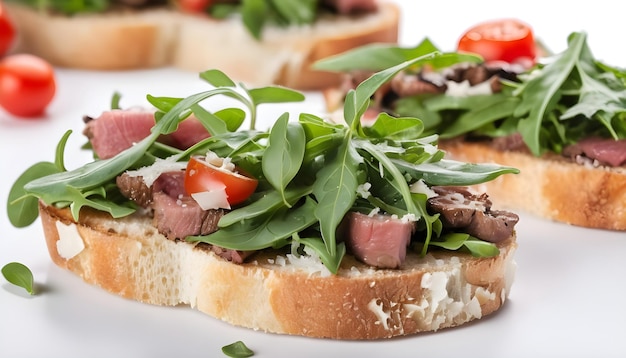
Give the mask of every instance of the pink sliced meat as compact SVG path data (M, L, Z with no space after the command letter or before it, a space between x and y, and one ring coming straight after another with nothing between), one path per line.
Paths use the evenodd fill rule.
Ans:
M370 265L382 268L399 268L406 258L406 250L411 240L411 236L414 230L414 222L405 221L386 215L375 215L371 216L355 212L351 212L348 217L348 232L345 239L348 248L358 259Z
M180 149L186 149L203 140L211 136L200 121L192 115L180 123L176 131L168 136L167 141L171 141L171 145Z
M626 165L626 139L616 140L610 138L590 137L582 140L575 144L564 149L563 154L574 158L579 155L583 155L591 159L597 160L601 163L616 167Z
M129 148L149 135L155 123L153 112L142 110L112 110L103 112L100 116L87 122L84 134L88 137L97 156L102 159L110 158ZM192 116L181 122L175 132L166 136L161 136L158 141L180 149L186 149L204 139L211 136L198 119Z
M133 145L149 135L151 129L155 124L153 112L145 111L111 110L102 113L100 117L89 121L86 126L84 133L89 139L94 151L99 158L104 159L110 158Z

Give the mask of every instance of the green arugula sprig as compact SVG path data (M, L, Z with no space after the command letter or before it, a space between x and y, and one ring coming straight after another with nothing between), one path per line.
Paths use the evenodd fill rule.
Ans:
M470 134L498 137L519 133L533 154L538 156L546 152L560 153L564 147L592 135L617 139L626 138L626 71L601 63L594 58L588 46L586 32L574 32L568 38L568 48L563 52L550 57L545 64L541 63L520 76L520 82L501 81L504 87L501 93L489 95L475 95L464 97L444 95L427 95L402 98L394 102L391 109L397 116L414 116L422 119L427 134L437 133L444 139ZM369 45L323 60L315 65L316 68L331 71L348 72L354 70L374 70L439 50L427 39L414 48L403 48L390 45ZM466 62L477 62L475 58L465 58L460 54L451 53L444 57L435 57L431 62L423 64L435 70Z
M187 237L189 242L202 242L243 251L285 247L295 241L315 251L328 269L336 274L346 251L345 245L337 237L337 231L346 214L353 210L369 211L379 208L399 216L408 215L421 224L423 253L427 252L431 237L441 243L441 223L437 215L430 215L426 210L426 195L411 192L409 184L422 180L428 185L470 185L489 180L506 173L516 173L517 169L490 165L460 163L442 159L444 154L433 145L437 136L423 136L423 123L417 118L395 118L382 113L373 127L362 127L360 120L376 90L399 72L409 67L430 61L440 54L434 53L379 71L348 94L344 114L347 125L331 124L312 114L301 114L296 121L290 121L288 113L281 115L267 132L254 129L258 105L265 103L297 101L304 98L301 93L280 87L249 89L235 83L219 70L205 71L199 76L215 88L183 98L148 96L149 101L157 108L155 125L147 138L110 159L97 160L77 169L65 171L61 162L40 164L28 170L18 181L23 188L15 184L10 195L9 214L14 219L22 215L29 220L11 220L14 225L26 226L36 217L37 199L52 205L69 206L77 219L81 208L87 206L108 212L115 217L126 215L133 211L126 201L119 201L114 189L113 179L126 170L155 161L154 153L162 152L184 162L189 156L210 150L228 158L259 180L258 190L245 204L230 211L219 222L220 229L213 234ZM160 135L173 132L190 113L194 114L213 135L185 151L175 150L155 141ZM227 108L213 112L205 108L203 100L218 95L233 98L245 108ZM366 200L357 196L358 187L372 182L371 196ZM238 130L248 115L252 126L249 130ZM61 142L56 157L62 153L65 141Z
M407 61L437 53L437 56L430 56L414 64L415 67L424 66L426 65L435 70L446 68L458 63L478 63L483 61L481 57L472 54L452 53L454 52L442 53L440 49L435 46L429 38L425 38L414 47L402 47L392 44L378 44L378 43L366 45L320 60L313 64L313 68L320 70L339 72L349 72L355 70L361 70L377 72L398 65Z

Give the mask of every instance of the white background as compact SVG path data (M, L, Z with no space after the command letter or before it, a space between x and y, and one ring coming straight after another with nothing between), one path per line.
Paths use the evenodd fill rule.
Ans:
M332 356L375 357L626 357L625 321L626 317L626 233L577 228L536 218L530 213L522 213L518 228L517 277L508 302L500 312L474 324L435 333L374 342L334 341L274 335L234 327L185 307L156 307L125 300L83 283L80 279L52 264L46 250L39 222L25 229L15 229L7 222L5 205L10 185L23 170L37 161L53 160L55 145L66 129L74 129L69 145L68 168L89 161L89 153L77 149L83 144L81 116L96 115L108 108L113 91L122 92L122 106L147 104L145 95L185 96L206 88L196 75L171 69L125 72L92 72L57 69L58 92L44 119L20 120L0 112L0 266L12 261L22 262L33 270L39 293L32 297L0 278L0 357L221 357L221 347L241 339L256 352L255 357ZM522 2L485 1L399 1L402 6L401 43L412 46L428 35L443 50L453 50L461 31L481 20L502 17L517 17L531 24L539 37L555 52L565 49L567 35L573 31L587 30L590 47L595 56L617 66L626 66L623 17L613 1L571 2L526 0ZM284 110L322 113L323 106L318 93L309 93L307 102L293 107L265 110L269 117Z

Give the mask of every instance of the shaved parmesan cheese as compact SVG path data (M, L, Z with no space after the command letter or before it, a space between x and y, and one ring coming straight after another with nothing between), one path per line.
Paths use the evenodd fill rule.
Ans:
M446 83L447 85L446 95L460 97L466 97L471 95L492 94L491 83L488 81L483 82L473 86L470 85L469 81L466 80L461 82L449 81Z
M59 237L59 239L56 243L57 251L60 256L67 260L72 258L77 255L84 250L85 246L83 241L81 237L75 224L71 224L67 225L60 221L56 221L56 226Z
M217 154L209 150L206 154L205 159L206 162L214 166L231 172L235 172L235 165L231 162L231 158L228 157L224 158L219 157Z
M430 188L427 185L421 178L420 180L411 184L409 188L411 193L419 193L424 194L428 197L426 198L431 198L437 196L438 194L436 193Z
M222 184L222 186L218 188L209 191L199 192L190 195L198 204L203 210L218 209L220 208L229 209L231 208L228 201L228 197L225 190L226 186Z
M358 186L356 190L358 195L365 199L366 199L370 196L370 192L369 191L371 188L371 183L367 182L366 183L358 185Z
M157 158L154 163L150 166L140 168L136 170L127 171L126 173L130 176L135 177L142 177L143 181L149 188L154 182L162 173L176 171L184 170L187 166L187 162L181 162L177 161L178 157L176 156L171 156L165 159Z

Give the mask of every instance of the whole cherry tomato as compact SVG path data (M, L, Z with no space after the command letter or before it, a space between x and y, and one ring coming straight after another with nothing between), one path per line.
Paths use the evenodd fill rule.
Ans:
M4 56L11 48L15 38L15 29L13 24L2 2L0 2L0 56Z
M56 91L56 81L53 67L46 61L36 56L27 54L16 54L7 56L0 60L0 105L8 112L14 115L22 117L32 117L41 115L52 100Z
M197 157L195 156L190 158L186 169L186 173L184 183L185 189L188 194L193 194L201 192L224 188L227 196L227 200L230 205L235 205L244 201L254 193L258 184L257 180L246 175L217 166L210 163L203 157Z
M534 63L536 55L536 46L533 32L530 26L516 19L502 19L481 23L469 29L461 36L457 48L459 52L468 52L477 54L483 57L485 61L504 61L510 63L529 61Z

